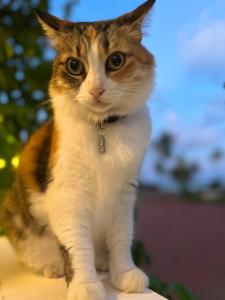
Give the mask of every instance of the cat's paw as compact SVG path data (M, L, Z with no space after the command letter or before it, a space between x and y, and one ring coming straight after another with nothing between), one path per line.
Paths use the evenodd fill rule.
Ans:
M68 290L67 300L105 300L105 292L103 284L99 281L94 282L79 284L75 284L71 282L71 283Z
M113 275L111 279L112 284L118 289L124 292L129 293L139 293L144 292L145 288L147 288L149 284L149 279L145 273L139 269L138 268L134 268L122 274Z

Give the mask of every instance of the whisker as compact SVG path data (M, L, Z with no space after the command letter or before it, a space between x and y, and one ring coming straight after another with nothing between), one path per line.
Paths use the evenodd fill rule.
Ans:
M46 107L46 109L50 109L50 107L49 103L51 103L51 100L46 100L44 101L43 101L37 104L37 107Z
M68 100L74 104L80 103L76 100L78 99L74 99L74 95L72 94L66 94L65 98L67 99L65 100Z

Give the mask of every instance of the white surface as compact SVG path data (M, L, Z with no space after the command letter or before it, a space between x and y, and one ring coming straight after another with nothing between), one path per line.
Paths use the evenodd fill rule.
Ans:
M0 238L0 300L66 300L66 285L64 279L48 279L34 274L18 261L12 248L6 238ZM103 279L107 292L107 300L121 300L125 299L138 300L164 300L166 299L153 292L148 290L143 294L127 294L121 293L111 287L112 286Z

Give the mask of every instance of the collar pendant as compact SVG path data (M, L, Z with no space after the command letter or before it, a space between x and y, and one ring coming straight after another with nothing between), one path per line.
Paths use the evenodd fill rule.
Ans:
M101 122L98 125L99 130L98 133L98 147L99 153L104 154L106 151L106 143L104 130L103 125L105 123Z

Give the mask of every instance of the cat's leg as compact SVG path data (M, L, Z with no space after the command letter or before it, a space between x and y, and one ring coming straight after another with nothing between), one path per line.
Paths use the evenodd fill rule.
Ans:
M46 277L53 278L62 277L64 274L64 263L62 255L57 242L55 238L51 232L46 232L39 235L33 231L29 229L25 231L25 236L17 242L17 246L19 256L22 261L29 267L36 272L40 273Z
M51 226L61 245L63 246L67 256L67 262L69 258L69 265L66 266L66 271L71 273L70 274L66 274L68 286L68 300L105 300L105 293L104 288L101 282L98 278L95 267L95 258L93 245L91 224L92 220L91 216L92 208L90 198L90 193L74 193L74 188L69 188L53 187L48 190L47 200L47 204Z
M1 213L2 220L2 224L12 245L16 251L21 261L22 261L30 268L36 272L48 277L60 277L64 275L64 262L56 239L46 222L41 222L30 212L31 205L18 206L25 201L23 197L24 193L18 193L11 192L4 201Z
M113 216L113 223L110 227L107 237L107 242L110 255L110 267L111 281L114 286L118 289L122 291L130 293L135 292L143 292L145 288L149 285L149 281L145 273L135 266L132 258L131 251L131 247L133 235L133 209L135 198L135 192L132 186L129 190L130 191L123 194L118 202L118 206Z

